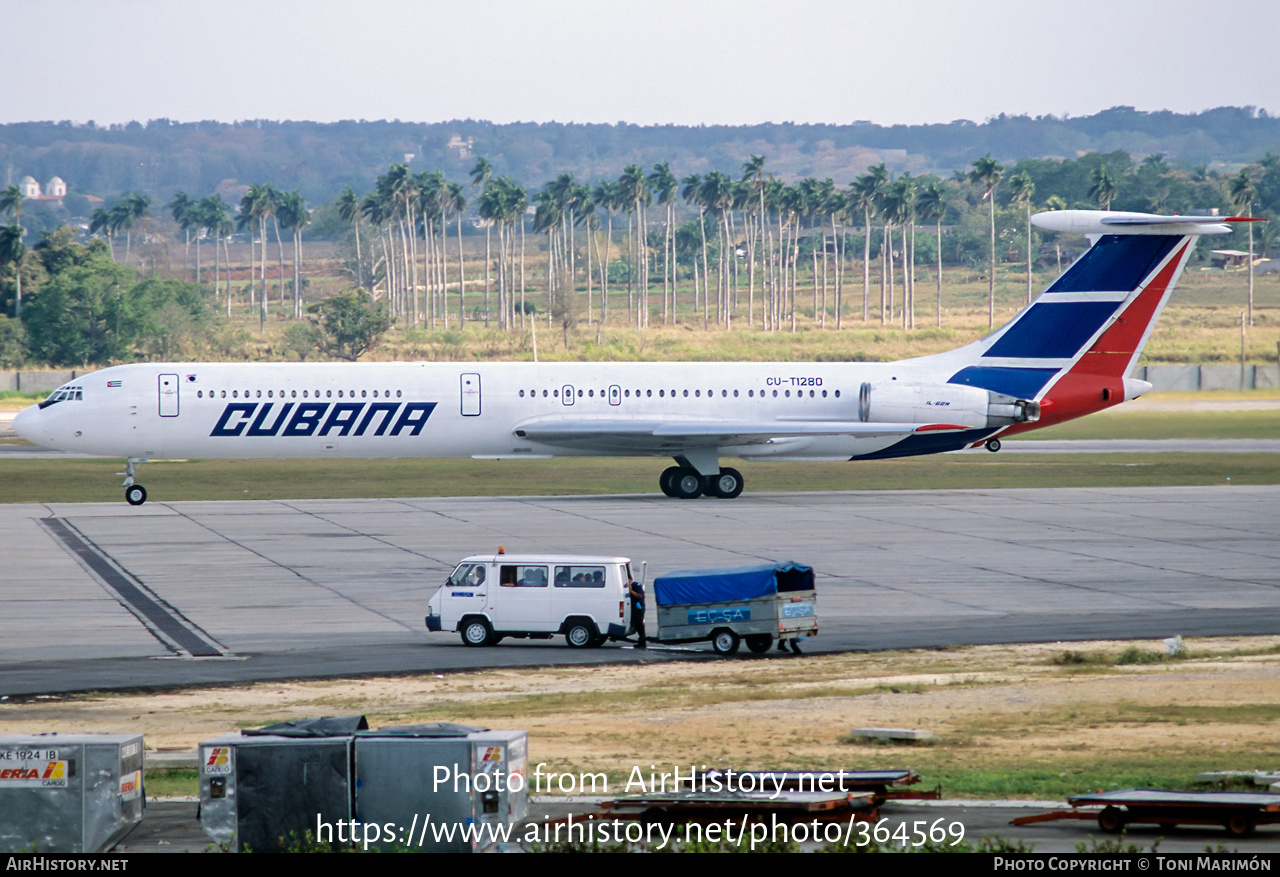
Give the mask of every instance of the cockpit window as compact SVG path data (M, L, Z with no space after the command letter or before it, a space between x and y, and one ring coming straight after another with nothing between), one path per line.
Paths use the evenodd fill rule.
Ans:
M37 404L39 409L43 409L62 401L78 401L82 400L82 388L78 386L64 386L54 391L43 401Z

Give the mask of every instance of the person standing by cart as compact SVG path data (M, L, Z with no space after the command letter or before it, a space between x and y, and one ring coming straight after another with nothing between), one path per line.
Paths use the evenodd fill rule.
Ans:
M631 619L632 627L637 636L637 648L647 649L647 640L644 622L645 606L645 592L643 586L629 577L628 590L631 606Z

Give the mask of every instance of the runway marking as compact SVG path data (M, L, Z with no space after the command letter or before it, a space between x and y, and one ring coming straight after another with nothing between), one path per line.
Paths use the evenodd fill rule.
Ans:
M58 517L40 518L40 524L60 542L66 550L79 560L120 603L137 617L149 631L167 648L176 653L196 657L226 657L232 655L204 631L162 600L69 522Z

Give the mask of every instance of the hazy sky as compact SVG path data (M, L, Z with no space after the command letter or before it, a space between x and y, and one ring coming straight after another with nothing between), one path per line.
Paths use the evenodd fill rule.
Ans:
M10 84L0 102L0 122L65 119L105 123L166 117L182 121L266 118L310 120L367 119L672 123L847 122L864 119L883 124L983 120L999 113L1087 115L1115 105L1189 112L1225 105L1252 105L1280 113L1280 1L1232 0L1216 4L1178 0L988 0L843 0L643 0L552 0L440 2L433 0L219 0L209 3L130 0L0 0L6 38L3 65Z

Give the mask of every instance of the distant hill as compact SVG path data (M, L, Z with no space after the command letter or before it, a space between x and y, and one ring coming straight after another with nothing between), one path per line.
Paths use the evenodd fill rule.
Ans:
M0 125L0 180L6 184L30 175L39 180L62 177L73 193L110 198L137 189L163 202L179 189L195 196L263 181L284 190L301 190L311 205L329 201L346 185L365 193L391 163L407 161L412 170L440 169L453 181L464 180L478 155L489 159L496 175L509 175L534 190L564 170L583 180L618 177L625 165L668 161L678 176L717 168L736 177L749 154L765 154L768 170L789 181L807 176L830 177L843 187L870 164L884 161L892 171L933 172L945 177L988 152L1006 164L1025 158L1073 158L1092 152L1163 153L1167 162L1189 168L1201 164L1226 170L1280 150L1280 119L1251 107L1225 107L1194 114L1142 111L1120 106L1091 116L1075 118L1000 116L981 123L959 120L945 124L883 126L861 121L847 125L659 126L541 123L496 124L472 120L431 123L388 121L347 121L332 123L259 121L176 123L166 119L106 127L57 121Z

